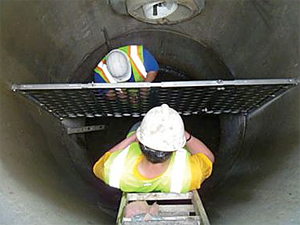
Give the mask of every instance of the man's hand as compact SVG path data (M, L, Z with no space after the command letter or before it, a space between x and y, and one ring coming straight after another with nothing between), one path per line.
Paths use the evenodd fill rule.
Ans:
M110 100L115 100L116 99L116 95L114 91L113 90L109 90L106 94L107 99Z
M149 71L147 74L147 78L146 76L145 82L152 82L156 77L158 73L157 71Z
M126 92L121 89L120 89L118 90L117 91L118 97L122 100L126 99L127 97L127 96Z

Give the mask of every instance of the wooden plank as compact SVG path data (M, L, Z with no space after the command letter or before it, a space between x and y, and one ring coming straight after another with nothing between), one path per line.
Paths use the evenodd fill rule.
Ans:
M147 200L182 200L191 199L192 197L192 193L190 192L186 193L182 193L184 194L176 193L128 193L128 201Z
M202 221L203 221L203 225L210 225L210 222L209 221L203 205L201 200L198 194L197 190L193 190L193 195L192 200L193 204L195 207L195 209L196 215L200 216Z

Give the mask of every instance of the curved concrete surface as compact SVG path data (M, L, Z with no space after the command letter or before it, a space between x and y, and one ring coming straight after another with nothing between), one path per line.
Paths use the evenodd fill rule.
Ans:
M147 28L158 28L172 30L186 34L212 49L226 65L235 78L276 78L299 77L299 36L299 1L254 1L208 1L203 12L192 20L181 24L169 26L157 26L144 24L129 17L116 15L104 1L92 0L84 1L1 1L1 34L0 38L1 74L1 136L0 169L1 184L0 189L0 224L114 224L113 219L98 209L96 200L101 193L97 194L97 187L90 184L78 171L74 164L74 159L66 149L74 147L71 140L67 138L60 122L40 109L34 104L10 91L10 84L15 83L36 83L73 81L74 73L91 53L105 43L101 28L106 25L109 36L113 38L132 30ZM299 224L299 170L299 86L247 118L247 125L242 147L238 155L239 159L231 168L224 181L205 202L210 219L213 224Z

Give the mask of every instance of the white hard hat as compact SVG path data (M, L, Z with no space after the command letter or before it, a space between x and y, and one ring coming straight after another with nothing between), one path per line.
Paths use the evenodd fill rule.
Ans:
M146 18L151 19L160 19L166 17L170 15L178 8L178 4L174 2L171 2L167 3L164 1L158 1L150 3L144 5L143 8L144 13Z
M182 119L178 112L168 106L169 105L164 104L158 107L155 107L148 111L136 133L138 139L142 144L155 150L169 152L181 149L186 144L184 124Z
M115 49L108 53L108 54L106 62L107 68L110 73L117 82L124 82L130 79L131 75L131 64L128 56L122 51L118 49Z

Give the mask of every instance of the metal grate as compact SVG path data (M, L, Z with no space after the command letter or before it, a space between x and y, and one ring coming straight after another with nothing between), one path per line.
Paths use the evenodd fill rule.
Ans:
M176 110L183 115L200 114L226 114L250 113L264 105L285 92L289 89L298 84L298 79L265 79L263 80L203 81L188 81L152 83L130 83L108 84L43 84L21 85L13 85L12 90L17 91L34 101L49 112L60 118L91 117L111 116L118 117L126 116L139 117L145 115L146 112L153 107L165 103Z

